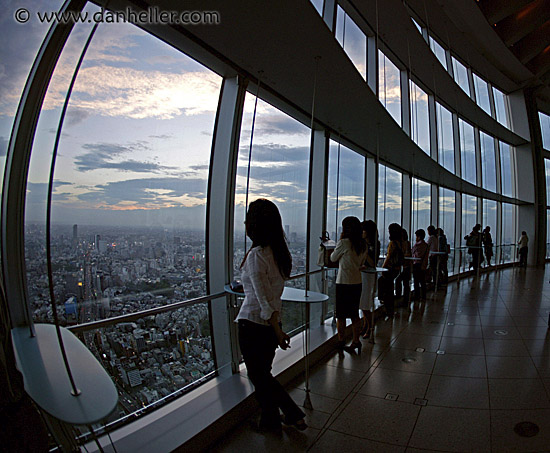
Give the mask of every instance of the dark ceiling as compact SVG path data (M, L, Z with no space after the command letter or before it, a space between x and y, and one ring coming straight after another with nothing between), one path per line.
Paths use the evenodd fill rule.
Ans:
M533 74L533 78L527 84L532 87L550 87L550 0L477 0L477 4L489 23L507 47L526 68Z

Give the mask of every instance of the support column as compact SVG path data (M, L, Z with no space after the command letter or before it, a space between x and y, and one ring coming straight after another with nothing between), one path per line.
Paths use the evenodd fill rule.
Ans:
M223 292L225 284L232 280L233 264L234 203L238 150L242 113L246 91L246 83L237 78L223 80L215 124L208 183L207 202L206 236L207 290L209 294ZM229 376L238 369L238 353L230 296L210 302L210 311L213 346L217 367L221 376Z

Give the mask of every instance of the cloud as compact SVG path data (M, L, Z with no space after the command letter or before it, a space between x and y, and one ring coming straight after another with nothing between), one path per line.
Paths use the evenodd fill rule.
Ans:
M150 135L147 137L155 139L164 140L172 139L174 136L171 134L163 134L159 135Z
M137 150L146 151L150 149L146 143L142 141L137 141L127 146L103 143L95 144L85 144L81 146L90 152L77 156L74 160L77 171L84 172L99 169L115 169L126 172L153 173L163 172L176 169L177 167L165 166L152 162L145 162L132 159L120 160L114 160L125 153L131 153Z
M67 127L71 127L76 125L82 122L90 116L92 112L76 107L71 106L67 111L64 123Z
M279 113L271 115L258 116L255 129L258 136L265 135L310 135L310 129L291 117ZM250 134L250 130L247 131L248 137Z
M86 203L87 207L93 206L97 208L125 210L148 209L156 209L172 207L190 207L204 204L206 200L206 181L202 178L175 178L146 178L112 182L97 186L91 191L77 195L78 199Z
M6 156L8 147L9 146L9 142L6 137L2 136L0 136L0 157L2 157Z

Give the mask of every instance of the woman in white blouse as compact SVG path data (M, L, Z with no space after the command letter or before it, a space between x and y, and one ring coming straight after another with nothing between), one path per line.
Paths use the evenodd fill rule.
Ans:
M339 265L336 283L336 292L335 315L337 323L338 340L337 347L353 353L356 349L359 354L362 346L359 339L361 328L361 324L359 316L359 303L362 290L362 280L360 268L365 262L367 251L366 243L362 237L361 223L357 217L350 216L343 219L341 236L330 258L334 262L338 261ZM347 317L352 320L353 341L349 347L344 347L345 330Z
M239 327L239 342L248 375L254 386L257 399L261 408L261 416L258 428L262 431L276 431L281 429L281 421L300 430L306 429L305 415L271 373L272 364L277 346L284 350L289 347L290 337L281 329L281 297L285 280L291 275L292 259L285 238L280 214L275 204L265 199L258 199L250 204L245 223L247 236L252 240L252 246L245 256L241 265L241 278L245 294L245 298L236 320ZM279 411L279 407L285 416L282 421Z

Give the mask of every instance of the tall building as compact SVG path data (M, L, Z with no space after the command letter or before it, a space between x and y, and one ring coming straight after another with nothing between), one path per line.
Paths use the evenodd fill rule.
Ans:
M204 450L249 414L252 389L240 360L235 318L238 302L224 287L236 278L245 253L242 234L247 203L264 196L279 205L295 265L308 273L293 275L287 286L334 294L335 272L317 267L319 235L328 230L337 241L345 216L376 220L384 253L389 244L388 225L398 223L411 233L432 224L444 230L451 249L447 267L451 285L415 311L377 325L378 342L359 357L332 358L315 383L325 405L314 405L317 433L301 447L332 450L347 445L374 451L378 448L495 451L517 448L507 441L517 423L534 420L542 427L549 426L547 320L550 305L543 268L550 253L550 63L547 1L328 0L188 2L110 1L106 10L87 0L66 1L60 10L88 20L48 22L41 13L58 11L59 2L46 0L30 6L6 6L0 31L5 42L0 121L0 157L3 163L1 259L3 339L2 383L11 408L20 404L23 384L15 377L20 370L27 377L48 369L47 359L24 368L11 357L10 331L54 322L49 294L74 294L79 302L66 304L65 311L80 323L69 327L119 386L119 404L113 414L93 425L105 447L111 435L118 451ZM478 279L468 274L470 258L464 238L476 224L491 227L494 268ZM312 360L330 350L334 337L333 300L309 307ZM302 348L277 354L274 369L284 383L296 378L302 366ZM83 429L74 438L51 423L52 434L63 449L97 451L92 434ZM285 303L283 320L295 346L302 344L306 308ZM529 236L528 270L511 271L522 230ZM516 449L547 451L549 430L543 429ZM82 236L79 247L69 247L71 222L99 234ZM23 423L12 429L21 443L32 437L18 432L21 425L32 431L41 421ZM398 392L387 387L405 376L412 384ZM333 407L358 413L338 419ZM45 184L51 173L56 175L52 188ZM73 224L73 242L78 241L78 226ZM42 191L52 189L51 205ZM46 252L52 255L49 276ZM112 18L92 27L98 18Z

